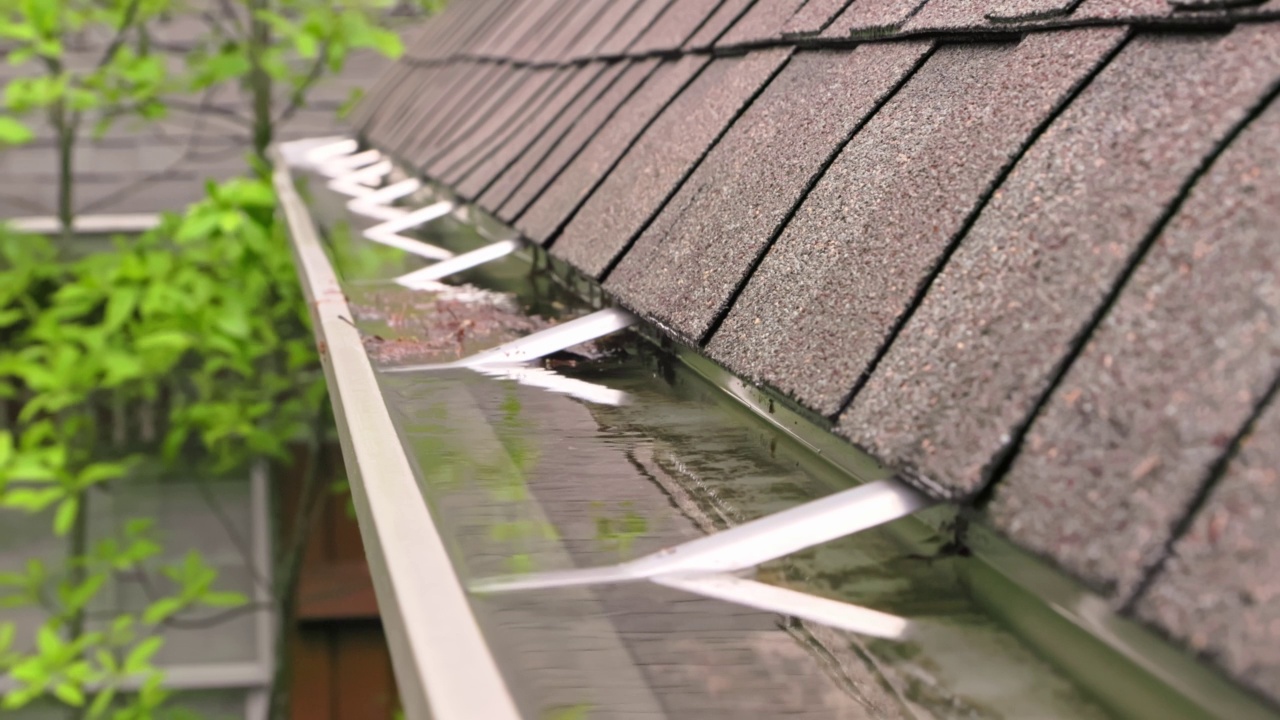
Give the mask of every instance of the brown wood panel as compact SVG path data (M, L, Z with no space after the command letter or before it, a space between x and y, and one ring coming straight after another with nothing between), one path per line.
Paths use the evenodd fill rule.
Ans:
M322 626L314 628L300 628L291 634L290 653L292 665L291 700L291 720L334 720L333 710L334 704L330 690L334 668L330 629Z
M334 627L335 638L335 671L334 720L391 720L397 707L398 699L390 660L380 623L365 622L361 623L346 623Z

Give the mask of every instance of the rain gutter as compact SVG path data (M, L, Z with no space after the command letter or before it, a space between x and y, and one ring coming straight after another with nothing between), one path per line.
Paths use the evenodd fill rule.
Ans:
M448 560L395 433L357 330L343 319L351 317L335 275L317 241L315 226L293 187L289 169L278 159L275 178L299 262L299 273L308 294L330 386L361 525L385 619L402 692L414 693L415 708L430 708L437 719L516 717L515 708L466 602L466 592ZM943 504L913 511L914 523L893 525L909 543L922 545L925 537L966 527L962 540L974 561L963 563L966 583L978 602L1079 683L1112 712L1124 717L1274 719L1275 711L1221 674L1134 622L1118 615L1106 600L995 534L965 509ZM893 472L831 433L829 424L771 392L753 386L703 356L642 324L638 330L723 394L726 402L752 415L860 485L894 482ZM503 243L515 233L476 208L454 205L446 191L412 179L382 186L392 167L374 151L357 152L354 142L333 160L357 178L341 177L333 181L356 198L349 207L361 206L371 217L382 211L386 227L365 237L415 253L402 211L375 210L378 198L407 198L428 189L436 203L408 213L449 214L473 225L480 235ZM608 304L600 286L535 247L518 251L597 308ZM467 704L497 697L497 709L481 712ZM586 584L590 577L549 578L556 584ZM440 278L429 268L418 277L430 283ZM469 256L449 254L436 258L453 263ZM440 632L460 634L443 646ZM508 254L513 248L503 247L479 253ZM613 576L633 571L614 568ZM430 258L436 250L416 252Z

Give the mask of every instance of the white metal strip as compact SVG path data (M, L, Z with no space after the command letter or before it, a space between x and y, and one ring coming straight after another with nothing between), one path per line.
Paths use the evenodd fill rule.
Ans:
M639 321L633 314L618 308L607 308L482 352L452 363L394 367L385 369L389 372L406 372L424 370L466 367L473 368L496 365L514 365L531 361L552 353L591 341L629 327Z
M383 160L373 164L336 177L328 183L328 187L333 191L355 197L361 197L377 192L375 188L382 180L386 176L392 172L394 167L390 160Z
M608 569L599 568L499 577L473 582L472 590L494 592L647 579L660 575L729 573L750 568L764 562L871 528L911 514L930 505L931 501L919 492L895 480L881 480L844 491L698 539L692 540Z
M900 641L906 636L910 627L910 621L899 616L726 574L707 575L665 575L652 578L653 582L703 596L812 621L869 636Z
M317 170L327 162L341 156L347 156L358 151L359 145L356 140L348 138L335 138L333 142L327 142L306 148L301 154L302 162L291 156L293 147L304 146L305 141L300 141L296 143L285 143L280 146L282 153L289 164L299 166L304 166L310 169Z
M413 193L422 187L421 181L415 178L410 178L386 186L364 195L355 197L347 203L348 210L355 214L383 221L391 220L407 214L408 210L398 207L393 207L388 204Z
M425 224L448 215L454 206L452 202L442 201L412 211L365 230L363 234L367 239L400 249L413 254L435 260L446 260L455 256L452 252L424 242L398 234L402 231Z
M376 150L369 150L346 155L340 155L324 162L316 167L317 172L328 177L338 177L349 173L357 169L379 162L382 158L381 153Z
M80 215L73 219L73 232L86 234L141 233L152 229L160 225L161 215L152 213L122 214ZM21 233L38 234L53 234L61 231L61 224L58 218L51 216L14 217L4 222L13 230Z
M339 428L358 520L370 564L406 716L411 720L470 718L516 720L520 715L470 608L468 598L422 496L406 454L381 395L379 385L357 329L348 322L351 315L340 284L322 248L310 216L295 191L287 169L278 163L274 177L280 204L288 222L300 277L309 301L318 339L326 350L321 356Z
M515 252L523 246L519 240L510 239L496 242L401 276L395 279L396 283L412 289L431 289L439 281L450 275L502 258Z
M627 404L630 400L629 394L603 385L566 377L556 372L539 367L519 365L515 366L493 365L479 367L475 369L485 375L513 380L521 384L575 397L592 403L615 406Z

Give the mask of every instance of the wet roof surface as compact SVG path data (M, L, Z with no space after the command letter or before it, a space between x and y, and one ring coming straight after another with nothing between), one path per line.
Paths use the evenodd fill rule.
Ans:
M1266 126L1280 77L1280 2L1231 6L1157 0L722 0L638 0L593 13L564 2L458 1L424 30L388 81L374 88L360 120L367 140L405 161L428 164L480 205L591 275L614 269L605 282L621 302L730 368L837 422L836 431L930 493L970 504L1000 532L1069 572L1161 632L1194 648L1275 700L1280 659L1251 647L1280 616L1264 578L1280 575L1276 555L1251 551L1248 542L1276 542L1274 526L1252 515L1237 522L1244 536L1222 536L1219 518L1245 512L1236 497L1280 499L1258 464L1275 424L1259 422L1246 452L1235 453L1250 417L1269 418L1276 352L1267 269L1276 255L1255 172L1270 173L1276 163L1248 165L1276 136ZM740 109L715 110L716 98L737 97L727 68L772 47L794 57ZM568 79L534 99L519 77L546 77L553 65ZM823 63L850 53L878 60L838 68ZM1205 255L1204 238L1238 245Z

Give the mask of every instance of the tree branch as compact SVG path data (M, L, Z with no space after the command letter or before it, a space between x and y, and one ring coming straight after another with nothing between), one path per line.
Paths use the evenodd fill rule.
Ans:
M133 28L142 0L132 0L127 8L115 35L97 64L97 69L101 69L111 62L121 49L129 31Z
M325 42L320 47L315 61L302 81L294 90L291 96L290 103L273 123L279 125L288 121L305 105L307 92L318 82L323 72L330 43Z

